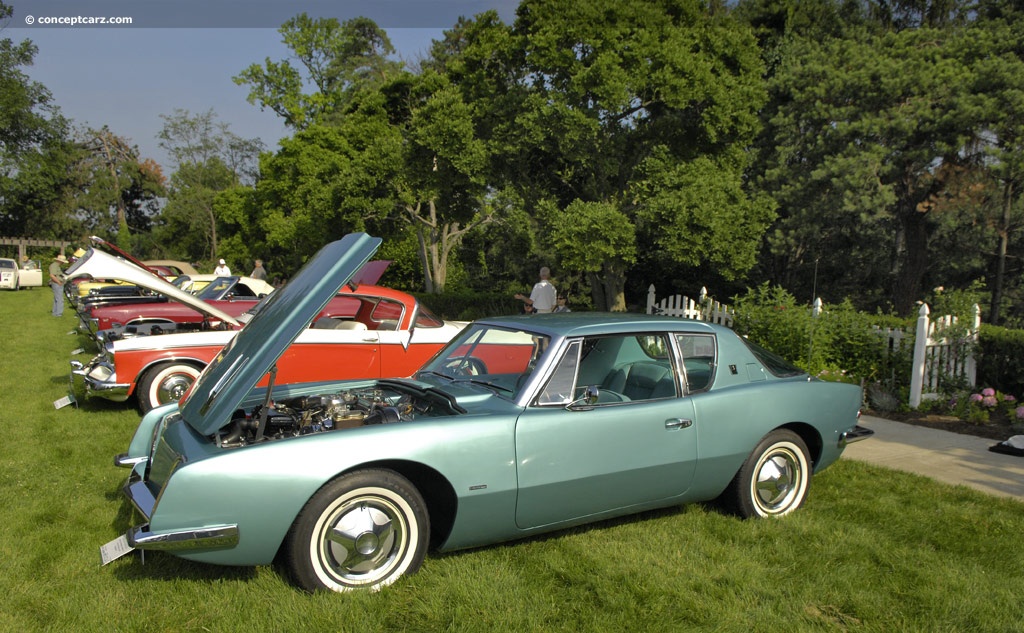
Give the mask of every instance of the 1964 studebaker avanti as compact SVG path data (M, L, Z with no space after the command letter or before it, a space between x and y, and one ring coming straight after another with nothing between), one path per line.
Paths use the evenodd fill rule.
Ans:
M380 240L355 233L325 247L218 354L179 403L154 409L143 418L127 452L115 460L132 470L124 489L143 520L100 550L107 561L134 549L166 551L191 560L228 565L258 565L280 560L296 583L307 590L379 588L418 568L428 549L451 550L509 540L657 507L717 499L744 517L777 517L795 511L806 499L812 475L837 461L847 443L872 434L857 424L862 391L856 386L819 381L722 327L670 317L579 313L489 318L469 325L411 378L279 385L254 390L291 343L375 249Z

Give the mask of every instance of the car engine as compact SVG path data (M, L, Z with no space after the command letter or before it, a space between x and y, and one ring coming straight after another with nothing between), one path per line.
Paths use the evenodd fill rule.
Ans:
M446 400L434 402L427 398L377 389L347 391L334 394L306 396L277 400L239 413L217 438L219 445L223 447L243 446L264 441L366 426L411 421L422 415L433 416L454 413Z

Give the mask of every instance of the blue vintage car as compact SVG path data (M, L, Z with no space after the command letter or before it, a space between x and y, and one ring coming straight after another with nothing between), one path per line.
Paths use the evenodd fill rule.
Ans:
M513 539L652 508L717 499L744 517L784 516L805 502L812 474L837 461L847 443L872 434L857 424L862 391L856 386L818 381L723 327L669 317L584 313L490 318L471 324L410 379L281 385L254 389L311 319L377 248L379 239L356 233L329 245L310 261L218 355L179 403L155 409L143 418L127 452L115 460L132 470L124 490L144 520L100 549L107 562L133 549L166 551L187 559L227 565L259 565L281 560L296 583L307 590L377 589L418 568L428 549L453 550Z

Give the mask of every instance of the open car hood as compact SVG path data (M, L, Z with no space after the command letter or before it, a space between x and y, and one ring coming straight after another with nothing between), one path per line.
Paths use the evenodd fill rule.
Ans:
M240 322L230 315L212 306L193 295L180 289L152 272L126 259L112 255L93 247L68 269L65 275L66 280L87 277L98 279L112 279L131 283L164 295L212 318L226 322L234 326L239 326Z
M284 352L344 285L350 281L376 251L382 240L363 233L354 233L325 246L284 286L266 298L257 314L218 354L206 368L179 404L182 416L195 430L204 435L213 435L222 427L230 423L232 414L273 366Z

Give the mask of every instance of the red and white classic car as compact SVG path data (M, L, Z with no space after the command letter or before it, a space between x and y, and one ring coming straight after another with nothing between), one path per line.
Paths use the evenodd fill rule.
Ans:
M345 286L325 307L278 361L276 384L345 379L405 377L413 373L467 324L463 322L447 322L435 316L412 295L396 290L354 281ZM124 401L134 398L143 412L179 400L209 363L230 343L251 314L230 315L148 273L125 261L105 261L104 275L116 275L162 293L191 307L212 330L171 333L150 330L147 335L131 336L101 343L101 352L87 363L72 360L72 380L78 393L84 385L84 396ZM377 280L386 266L386 262L368 262L358 278ZM87 262L78 269L69 269L69 275L80 275L91 268ZM94 263L110 257L99 251L88 254ZM251 303L252 313L258 313L261 304Z
M446 322L433 315L413 297L403 292L376 286L346 288L332 300L311 327L305 330L278 361L276 384L357 378L405 377L413 373L466 325L461 322ZM72 363L74 381L84 383L85 394L121 402L135 397L142 411L179 400L207 365L236 334L236 329L137 337L108 342L102 352L86 364Z

